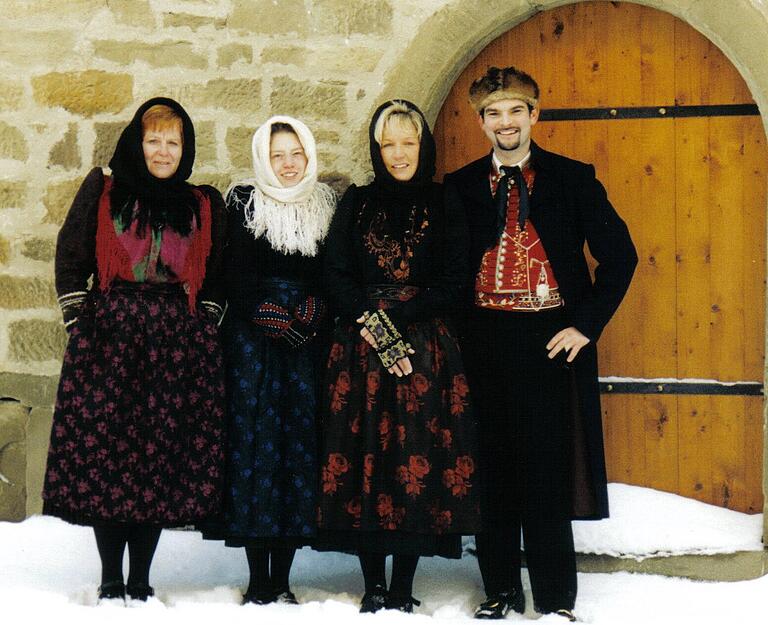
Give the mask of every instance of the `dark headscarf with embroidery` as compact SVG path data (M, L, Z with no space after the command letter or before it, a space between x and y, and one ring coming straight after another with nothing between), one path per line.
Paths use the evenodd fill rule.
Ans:
M153 228L168 226L184 236L190 234L193 217L199 222L199 205L190 185L186 181L191 174L195 156L195 136L192 121L181 105L169 98L155 97L141 105L119 139L113 156L109 163L115 181L110 200L112 218L120 217L124 227L128 227L135 217L138 221L138 226L140 233L148 225ZM183 143L181 159L177 170L170 178L164 179L157 178L150 173L146 166L142 143L143 136L142 117L147 110L156 105L165 105L177 113L182 121L182 135ZM134 213L134 204L138 200L138 211Z

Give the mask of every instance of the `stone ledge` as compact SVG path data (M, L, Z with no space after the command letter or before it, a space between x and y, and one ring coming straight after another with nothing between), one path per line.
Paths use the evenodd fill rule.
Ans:
M768 551L743 551L730 554L696 555L683 555L663 557L650 557L640 561L633 559L591 554L577 554L577 570L586 573L606 573L625 572L680 577L704 581L741 581L760 577L768 573Z
M48 376L6 372L0 372L0 397L14 399L29 407L45 407L54 405L59 380L59 376Z

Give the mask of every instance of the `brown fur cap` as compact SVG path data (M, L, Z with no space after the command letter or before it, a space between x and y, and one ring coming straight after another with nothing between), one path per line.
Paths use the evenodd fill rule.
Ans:
M510 99L519 99L534 108L538 107L539 93L539 87L533 78L526 73L512 67L507 67L502 69L490 66L485 75L473 82L469 90L469 102L480 115L488 105L501 100Z

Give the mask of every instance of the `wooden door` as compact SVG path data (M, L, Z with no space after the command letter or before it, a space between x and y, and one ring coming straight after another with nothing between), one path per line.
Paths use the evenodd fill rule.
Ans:
M467 101L468 86L490 66L513 65L530 73L540 84L543 115L565 117L563 121L539 121L532 136L543 147L593 164L615 207L628 225L641 259L630 292L599 343L607 466L610 480L661 489L741 511L762 511L762 386L764 362L766 167L765 135L754 103L742 78L716 46L679 19L656 10L629 3L585 2L542 12L495 40L463 71L446 100L435 125L439 159L439 176L487 153L489 146ZM722 382L752 382L728 387Z

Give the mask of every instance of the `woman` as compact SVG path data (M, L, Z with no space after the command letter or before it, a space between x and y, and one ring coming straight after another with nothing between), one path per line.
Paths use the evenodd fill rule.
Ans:
M461 554L461 536L479 530L478 496L475 471L475 426L468 405L468 391L458 348L446 316L458 305L467 271L466 238L462 216L445 214L440 186L431 181L435 171L435 143L421 111L407 101L395 100L379 106L370 125L370 148L375 180L365 187L351 186L343 197L327 242L326 280L331 300L339 315L330 354L323 434L319 526L329 547L358 552L366 587L360 612L374 612L383 607L412 612L412 582L420 555L458 558ZM394 553L391 586L386 590L385 555Z
M69 338L64 358L54 415L43 496L45 513L78 524L93 526L102 566L99 599L132 599L145 601L155 593L149 583L150 566L162 528L195 523L220 512L223 465L223 361L217 334L222 302L220 260L225 229L222 197L214 188L188 185L196 152L193 124L181 105L165 97L145 101L121 135L110 163L111 177L95 167L84 180L59 234L56 255L56 286ZM126 544L130 553L130 573L124 585L122 565Z
M321 291L321 249L337 202L331 187L317 181L318 163L313 135L301 121L281 115L270 118L255 132L252 142L254 178L234 184L227 197L229 219L226 267L229 308L224 326L224 344L227 366L229 448L224 525L206 530L205 538L225 538L228 546L245 548L251 576L243 603L298 603L289 586L289 575L296 548L306 544L316 534L317 424L317 377L327 352L322 331L326 308Z

